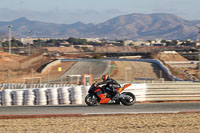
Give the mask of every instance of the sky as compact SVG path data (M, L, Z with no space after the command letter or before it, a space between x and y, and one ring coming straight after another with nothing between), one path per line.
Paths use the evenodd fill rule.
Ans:
M31 20L50 22L58 23L69 24L79 21L86 23L100 23L112 18L120 15L124 15L134 13L141 13L145 14L158 13L171 13L188 20L200 20L200 10L199 6L200 4L200 0L0 0L0 21L10 21L21 17L25 17Z

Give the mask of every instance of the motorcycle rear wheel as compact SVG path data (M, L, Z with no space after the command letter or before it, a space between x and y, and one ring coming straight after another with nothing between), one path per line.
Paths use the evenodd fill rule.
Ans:
M99 102L96 96L94 95L92 95L88 94L85 98L85 103L89 106L98 106L99 104Z
M123 105L128 106L130 106L134 104L136 100L136 98L134 94L130 92L125 92L121 94L127 95L130 99L120 99L120 101Z

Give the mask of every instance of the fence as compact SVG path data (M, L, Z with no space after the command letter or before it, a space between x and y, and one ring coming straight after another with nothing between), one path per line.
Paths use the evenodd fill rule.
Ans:
M90 86L79 86L63 84L54 84L50 85L44 84L36 84L33 86L24 86L24 84L17 84L19 85L11 84L13 85L13 89L4 89L0 91L0 105L7 106L16 105L20 106L21 105L47 105L70 104L84 104L84 98L87 94L89 87ZM136 102L147 102L152 101L156 102L167 101L199 101L200 99L200 83L182 82L170 82L166 83L143 83L133 84L124 91L132 92L136 97ZM4 88L5 87L9 85L4 84ZM30 87L28 88L22 88L24 87ZM124 85L123 83L122 86ZM3 86L2 84L1 87Z
M134 93L136 96L136 100L139 101L161 101L194 101L192 100L196 101L200 100L200 83L182 82L170 82L166 83L149 83L137 84L133 84L126 90L124 91L129 91Z

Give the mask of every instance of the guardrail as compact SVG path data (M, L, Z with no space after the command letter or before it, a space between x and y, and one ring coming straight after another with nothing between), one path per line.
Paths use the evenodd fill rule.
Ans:
M129 91L135 94L136 96L136 101L196 101L200 100L200 83L192 83L186 82L180 83L176 82L178 83L155 83L137 84L133 84L125 91Z
M58 64L61 63L61 60L56 60L50 63L44 68L43 69L41 72L42 74L46 72L49 68Z

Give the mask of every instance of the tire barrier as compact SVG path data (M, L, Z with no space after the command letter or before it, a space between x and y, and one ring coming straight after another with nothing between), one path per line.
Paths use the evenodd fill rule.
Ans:
M71 90L71 103L74 104L82 104L82 90L81 86L78 86L71 88L70 92Z
M24 90L24 105L26 105L30 106L34 105L35 99L35 95L33 90L31 89L27 90Z
M56 88L48 88L28 89L5 89L0 91L0 106L12 106L12 105L16 106L20 106L25 105L25 106L44 105L50 105L69 104L83 104L83 94L84 87L82 86L70 86L68 85L67 87L63 87L59 88L55 87Z
M84 90L83 94L83 98L85 98L88 94L88 92L90 88L90 86L86 86L84 87L83 88L83 92Z
M63 88L59 88L58 91L58 96L59 104L70 104L70 99L69 95L70 95L69 91L70 87L65 87Z
M48 89L47 92L48 104L51 105L58 105L58 89L56 88L51 88L53 89Z
M13 105L18 105L16 106L23 105L23 91L21 90L19 91L13 91L12 93L12 97Z
M26 89L41 88L53 88L58 87L56 88L62 87L66 87L70 85L68 84L27 84L13 83L2 83L1 85L0 83L0 88L7 89Z
M47 101L46 88L42 88L40 89L36 89L34 90L35 96L35 104L38 105L47 105Z
M17 106L26 105L30 106L37 105L48 105L71 104L84 104L84 98L88 93L90 86L81 86L67 85L69 86L61 87L48 88L28 89L5 89L0 91L0 105L5 106L10 106L14 105ZM193 101L200 101L200 83L184 82L171 82L167 83L151 83L133 84L126 89L125 92L132 92L136 97L136 101L138 102L159 101L186 101L184 100Z
M12 99L11 94L12 90L8 89L4 90L3 90L1 94L2 94L2 105L5 106L11 106L12 104Z

